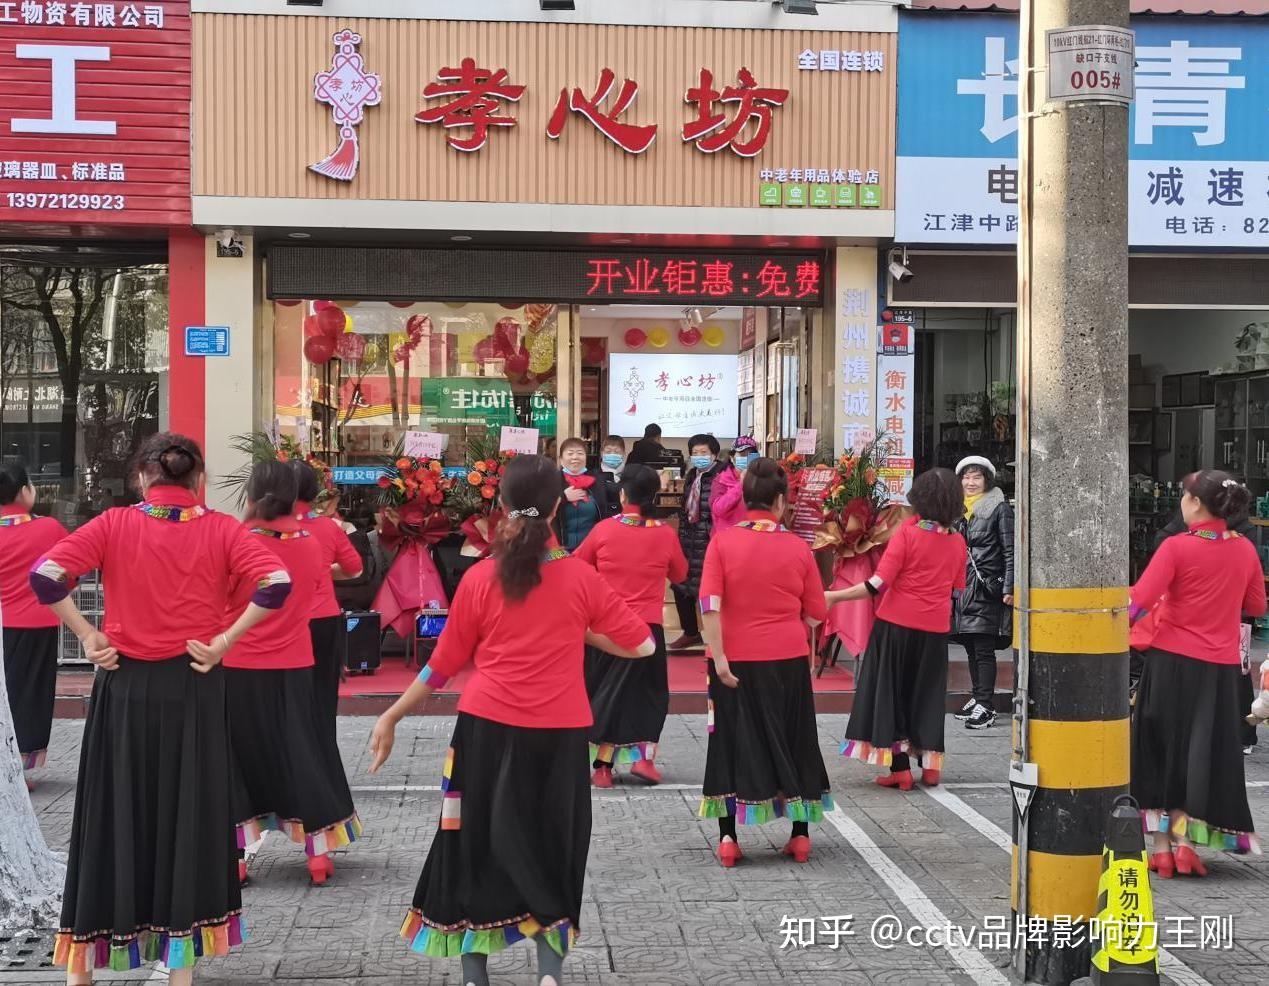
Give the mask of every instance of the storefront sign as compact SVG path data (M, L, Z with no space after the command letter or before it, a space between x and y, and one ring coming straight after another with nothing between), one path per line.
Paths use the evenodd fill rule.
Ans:
M883 440L882 459L883 465L879 470L879 474L894 502L905 502L913 480L914 370L914 355L881 355L877 361L878 396L877 429Z
M875 439L877 421L875 405L877 356L876 325L877 321L876 270L876 254L864 248L846 248L837 250L837 320L835 393L838 402L834 419L838 432L838 452L860 451Z
M431 426L483 424L487 428L531 422L533 426L552 435L555 431L557 416L555 395L534 390L526 394L516 394L506 379L452 377L448 378L429 378L422 381L422 417Z
M343 181L351 181L356 175L360 160L360 153L357 127L363 121L365 108L380 104L382 92L380 77L367 71L362 56L357 49L363 40L359 34L347 29L338 32L331 38L336 50L329 70L316 73L313 83L314 99L330 106L332 119L339 132L339 142L335 150L320 162L309 166L315 173Z
M478 250L276 246L270 252L269 295L274 298L331 296L350 299L448 299L504 301L529 297L584 303L619 301L645 304L694 302L714 305L745 304L817 307L821 302L824 286L824 262L822 254L677 253L668 251L582 251Z
M1046 31L1047 64L1046 68L1048 101L1058 103L1130 103L1133 98L1133 31L1101 25L1051 29Z
M879 341L878 352L884 355L906 355L912 352L913 337L912 326L908 324L897 322L881 323L878 331Z
M759 204L763 206L826 207L830 208L851 207L880 208L883 199L879 172L875 170L810 168L763 169L759 175Z
M337 466L332 468L332 480L336 485L349 486L372 486L377 484L379 478L388 472L382 467L365 467Z
M798 54L798 69L806 71L857 72L883 72L885 68L885 52L876 50L863 51L855 50L822 49L818 51L806 48Z
M166 0L154 3L76 3L30 1L0 3L0 84L8 100L0 117L0 222L186 225L190 222L189 182L190 20L188 0Z
M404 451L405 455L418 458L437 459L441 458L446 437L442 434L434 432L414 431L406 431L404 437Z
M667 438L686 438L698 433L707 433L722 437L736 436L738 429L738 357L733 354L694 355L614 353L610 357L608 416L610 430L623 435L638 435L648 423L657 423Z
M185 331L185 341L184 352L186 356L217 357L227 357L230 353L230 329L226 326L186 326Z
M538 449L539 430L534 428L503 426L501 430L499 451L520 454L536 454Z
M1265 128L1265 107L1269 105L1269 22L1253 18L1240 20L1170 17L1133 20L1136 42L1135 102L1129 109L1129 241L1132 246L1203 248L1269 246L1269 128ZM901 13L896 239L913 244L1014 244L1017 238L1018 18L998 15L935 17Z

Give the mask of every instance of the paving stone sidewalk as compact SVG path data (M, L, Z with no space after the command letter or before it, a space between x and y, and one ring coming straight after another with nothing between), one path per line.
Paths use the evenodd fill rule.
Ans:
M944 922L977 932L1003 922L1009 913L1009 856L997 843L1010 825L1008 793L1003 783L1008 753L1008 725L973 734L948 719L949 751L942 802L921 789L905 795L871 785L874 770L836 755L846 717L825 715L819 720L822 746L843 817L813 828L814 855L800 867L777 854L789 833L786 822L740 832L746 859L733 871L723 871L711 855L716 826L695 818L705 750L704 717L671 716L662 745L663 787L650 789L634 783L595 794L593 837L582 918L583 937L565 965L566 983L605 986L701 986L779 983L797 986L998 983L1008 954L989 948L972 961L943 949L902 945L887 949L870 942L872 924L893 914L903 926ZM229 986L274 982L350 986L460 985L457 960L429 960L409 953L397 933L438 821L440 770L453 719L412 718L400 726L394 759L378 776L367 775L370 719L344 718L339 723L341 745L366 835L336 858L336 878L323 888L310 886L301 850L274 834L264 843L244 894L250 941L227 958L200 963L196 982ZM1263 983L1269 956L1269 861L1222 857L1207 880L1155 884L1158 915L1234 917L1233 941L1224 947L1173 952L1186 965L1171 981L1192 985ZM47 768L33 797L50 844L62 848L68 840L81 721L58 720ZM0 961L0 983L58 982L61 976L40 962L47 945L36 941L13 966L17 942L9 942ZM532 949L521 943L490 959L491 980L507 986L533 985ZM1269 830L1269 731L1265 743L1247 762L1253 810L1261 830ZM803 948L784 947L784 919L815 918L817 944ZM149 969L99 976L102 982L163 982L162 974ZM853 919L834 947L821 918L847 916Z

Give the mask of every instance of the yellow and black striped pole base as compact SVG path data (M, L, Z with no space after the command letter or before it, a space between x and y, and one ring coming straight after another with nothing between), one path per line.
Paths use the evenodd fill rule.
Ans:
M1117 798L1126 793L1129 779L1128 663L1128 596L1126 588L1031 588L1029 614L1028 761L1036 764L1038 785L1027 816L1027 896L1024 915L1019 913L1017 814L1014 818L1012 901L1019 928L1027 927L1026 981L1066 984L1087 975L1091 962L1091 923L1096 914L1106 822Z

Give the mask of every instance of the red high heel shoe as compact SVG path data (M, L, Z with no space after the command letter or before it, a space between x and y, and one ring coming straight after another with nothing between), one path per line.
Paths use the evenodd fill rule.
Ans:
M811 842L808 836L797 836L790 839L788 843L782 848L782 854L790 856L798 863L807 863L811 850Z
M1174 852L1175 868L1180 875L1203 877L1208 876L1208 871L1198 854L1190 845L1178 845Z
M922 782L925 786L930 787L938 786L941 780L941 771L937 769L925 768L922 772Z
M630 768L630 773L634 776L639 778L650 785L656 785L662 782L662 775L651 760L641 760L632 764Z
M241 886L247 884L248 880L248 869L246 859L240 859L238 862L238 878Z
M911 791L915 785L910 768L909 770L880 775L875 778L875 783L880 786L890 788L897 788L902 791Z
M1161 879L1172 879L1175 869L1175 861L1171 851L1150 854L1148 861L1148 867L1151 872L1157 872Z
M326 855L308 857L306 864L312 881L317 886L323 885L333 874L333 865Z
M724 868L732 868L744 856L738 844L735 840L728 838L721 840L718 849L718 857L721 864Z
M611 766L604 766L593 769L592 782L596 788L609 789L613 788L613 775Z

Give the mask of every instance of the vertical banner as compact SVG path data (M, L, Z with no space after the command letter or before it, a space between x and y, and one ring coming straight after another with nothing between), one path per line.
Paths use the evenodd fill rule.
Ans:
M834 306L835 324L834 393L836 397L834 416L836 449L840 453L865 447L874 439L878 420L876 403L877 335L877 253L871 248L842 247L836 250Z
M877 357L878 400L877 419L877 432L883 436L883 466L878 470L894 503L905 503L912 484L914 467L913 405L914 399L914 355L883 353Z

